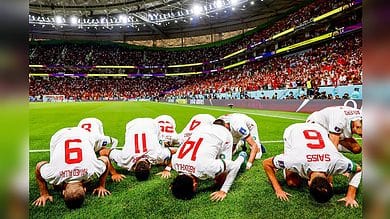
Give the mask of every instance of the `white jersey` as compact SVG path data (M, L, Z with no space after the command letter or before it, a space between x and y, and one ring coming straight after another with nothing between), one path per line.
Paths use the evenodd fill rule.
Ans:
M170 151L168 148L164 148L160 143L159 137L160 133L158 125L153 119L149 118L137 118L127 123L126 128L125 140L125 144L122 150L112 150L109 156L111 160L112 159L121 167L126 169L131 170L133 166L140 157L147 157L151 164L162 164L165 160L170 158Z
M297 173L302 177L308 179L311 172L315 171L324 172L328 175L341 174L348 172L356 172L357 165L337 151L330 139L328 137L328 132L318 124L308 123L298 123L290 126L285 130L283 138L284 138L284 154L281 154L274 157L273 162L276 168L281 169L286 169Z
M324 127L327 131L331 133L340 134L341 139L346 138L352 138L351 122L356 119L362 119L362 114L360 109L358 109L346 106L335 106L333 107L328 107L321 110L313 113L308 117L306 122L311 123L316 123Z
M97 159L93 147L93 141L91 138L90 133L83 129L78 127L73 127L71 128L65 128L58 131L52 136L50 144L50 162L42 166L40 170L42 178L48 183L58 185L64 182L75 181L86 181L95 175L98 177L104 173L106 169L105 163L101 160Z
M166 143L170 145L174 142L177 141L178 137L176 130L176 125L175 121L171 116L167 115L163 115L159 116L154 119L158 124L160 129L161 135L161 140L165 143Z
M191 174L202 180L209 178L213 178L220 173L224 172L226 168L225 160L232 160L232 137L229 131L225 127L218 125L210 125L200 129L198 129L192 133L191 137L181 145L176 153L172 158L172 168L179 172L184 173Z
M207 114L198 114L194 116L193 116L189 122L179 135L179 143L182 144L186 139L190 137L195 130L201 129L205 126L212 125L216 118L211 115Z
M258 133L258 128L256 123L253 119L248 116L244 114L237 113L233 113L231 114L227 114L220 117L219 118L230 124L230 131L233 137L233 143L236 144L242 139L244 139L250 135L254 138L255 141L258 145L260 148L260 141Z
M113 143L115 139L114 139L109 136L104 135L103 126L102 122L98 119L94 118L84 118L86 119L82 119L77 126L86 130L91 133L91 135L94 140L94 151L96 152L100 150L101 148Z

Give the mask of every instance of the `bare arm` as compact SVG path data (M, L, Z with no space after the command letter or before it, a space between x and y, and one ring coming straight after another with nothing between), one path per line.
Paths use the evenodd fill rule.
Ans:
M212 201L222 201L226 196L236 177L241 166L245 159L244 157L248 156L246 154L245 152L240 152L245 154L245 156L239 155L235 161L228 160L224 160L220 159L225 163L226 169L222 172L227 172L226 178L220 190L212 193L210 196Z
M172 168L171 160L170 158L167 164L167 165L164 170L156 174L157 175L161 175L161 178L165 178L166 179L171 177L171 173L170 172ZM171 155L171 156L177 152L177 148L171 147L169 148Z
M336 148L337 150L338 148L338 147L340 140L340 134L333 133L329 133L329 137L332 142Z
M273 163L273 157L270 158L266 159L263 162L263 167L267 175L267 176L271 183L275 192L277 197L281 200L286 201L288 201L288 196L292 196L289 193L285 192L284 192L277 179L275 173L275 166Z
M122 174L117 173L116 169L114 167L108 158L108 168L108 169L111 175L112 175L111 179L115 182L119 182L123 180L123 179L127 177ZM113 149L104 148L99 151L99 153L100 155L109 158L110 153L112 150Z
M251 149L250 155L248 159L248 163L250 163L250 166L247 165L247 169L250 169L251 165L252 163L253 165L254 160L259 149L259 147L251 135L248 135L245 139L246 143L247 141L250 146L250 150Z
M40 192L40 197L35 201L32 203L36 206L45 206L47 200L50 200L52 203L53 201L53 197L49 194L46 182L42 177L41 174L40 169L42 166L43 165L47 163L47 161L40 161L36 166L35 174L38 185Z
M337 200L340 201L345 201L345 206L349 206L353 208L359 206L356 200L355 201L357 189L361 179L361 167L359 166L358 165L356 173L351 174L350 179L350 180L346 196L344 198Z
M352 152L356 154L361 153L362 149L359 143L353 138L346 138L344 139L339 141L339 145L340 143L342 146L346 148Z
M106 171L100 176L99 181L99 186L95 189L93 190L93 194L97 193L96 194L99 196L97 197L104 196L112 194L105 188L106 179L109 171L109 166L110 162L108 158L104 156L102 156L98 158L103 161L106 165Z

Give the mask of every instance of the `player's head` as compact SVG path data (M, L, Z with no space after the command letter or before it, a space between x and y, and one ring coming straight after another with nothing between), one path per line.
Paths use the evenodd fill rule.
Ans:
M324 203L328 201L332 198L333 194L333 189L331 184L326 177L324 173L323 175L319 175L312 177L309 181L309 189L310 193L315 200L320 203Z
M223 119L216 119L213 123L213 124L218 125L219 125L226 127L229 131L230 129L230 123L226 121Z
M149 161L147 159L143 158L139 160L135 163L135 165L134 172L137 179L137 180L142 181L144 181L148 179L149 178L151 165Z
M80 208L83 203L85 199L85 196L86 190L82 183L80 182L69 182L71 183L67 183L64 190L63 191L64 200L66 205L69 209L73 209Z
M351 126L352 134L356 134L360 136L362 136L362 118L357 118L351 121Z
M174 180L171 185L171 189L172 193L176 198L184 200L188 200L192 199L195 195L195 193L197 186L197 181L195 177L191 175L185 174L179 174Z
M213 124L218 125L225 126L225 121L221 119L216 119L213 123Z

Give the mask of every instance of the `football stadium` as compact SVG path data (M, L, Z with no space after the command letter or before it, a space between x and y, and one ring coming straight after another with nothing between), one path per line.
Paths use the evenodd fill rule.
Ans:
M363 218L364 188L361 181L362 157L362 44L362 0L200 0L183 1L169 0L85 0L59 1L29 0L29 217L34 218L315 218ZM179 196L177 191L186 185L190 185L190 196ZM212 118L209 122L193 119L200 114ZM317 178L323 179L317 190L314 185ZM192 182L179 181L180 176L189 178ZM140 172L147 173L146 178L141 177Z

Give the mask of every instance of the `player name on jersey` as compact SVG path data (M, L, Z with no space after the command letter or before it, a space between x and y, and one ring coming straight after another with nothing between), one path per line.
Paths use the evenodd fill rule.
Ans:
M327 162L331 161L331 157L330 154L309 154L307 155L306 156L307 162L323 162L323 161Z
M183 164L177 163L174 164L174 169L178 171L179 172L184 172L194 174L196 170L195 166Z
M70 170L63 170L59 172L60 177L63 178L73 177L78 176L82 176L87 175L88 171L88 169L86 168L81 169L77 168Z
M344 114L348 116L355 115L361 115L361 111L357 109L355 110L344 110Z

